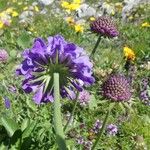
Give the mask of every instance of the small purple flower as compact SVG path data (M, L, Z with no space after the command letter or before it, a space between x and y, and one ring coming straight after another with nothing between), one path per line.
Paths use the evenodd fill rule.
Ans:
M109 124L111 125L108 125L106 130L108 135L116 136L115 135L117 134L118 130L117 126L113 124Z
M81 145L84 144L84 138L80 136L81 137L79 137L76 139L77 143Z
M130 86L130 85L126 77L120 74L114 74L112 75L106 80L102 86L102 90L103 96L112 100L113 101L121 102L125 101L129 101L131 97Z
M80 105L83 106L89 105L88 104L90 100L90 93L88 91L84 90L83 91L79 93L79 97L78 97Z
M90 28L91 26L91 31L95 32L96 33L100 34L104 36L107 36L111 38L115 37L119 35L119 33L114 23L111 19L111 18L104 16L102 16L100 17L91 23Z
M5 96L4 98L4 102L6 109L9 109L11 105L10 102L9 98Z
M141 101L146 105L150 106L150 95L149 91L150 87L150 78L145 78L143 79L142 79L141 83L140 96Z
M6 50L2 49L0 49L0 62L4 63L7 62L8 58L8 54Z
M23 57L24 59L20 66L16 71L17 75L21 75L25 77L24 78L22 85L23 90L27 93L32 93L33 91L34 95L33 99L37 105L43 102L52 102L53 100L53 91L54 93L53 84L53 75L55 72L59 73L60 77L60 93L62 97L62 98L67 97L70 99L75 99L75 90L82 91L84 86L89 86L94 83L94 79L92 76L92 70L93 66L89 58L86 54L84 50L73 43L70 43L66 41L65 40L61 35L57 35L53 37L48 37L48 42L46 43L43 39L39 38L35 39L33 46L30 49L26 49L23 53Z
M98 118L95 123L93 129L92 127L93 132L97 134L99 131L100 128L101 130L102 126L102 120L101 122Z

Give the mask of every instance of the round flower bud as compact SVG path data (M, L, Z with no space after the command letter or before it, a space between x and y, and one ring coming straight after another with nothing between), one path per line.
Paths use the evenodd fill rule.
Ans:
M105 16L102 16L100 17L96 20L92 22L91 21L90 28L91 26L91 31L92 31L94 32L102 35L105 36L112 38L118 36L119 34L119 33L114 23L110 18Z
M124 76L120 74L115 74L113 75L112 75L104 82L102 86L102 90L103 96L112 100L113 101L119 101L117 102L128 101L131 97L130 86L128 81L125 76Z
M3 50L5 49L0 49L0 62L4 63L7 62L8 58L8 54L7 51Z

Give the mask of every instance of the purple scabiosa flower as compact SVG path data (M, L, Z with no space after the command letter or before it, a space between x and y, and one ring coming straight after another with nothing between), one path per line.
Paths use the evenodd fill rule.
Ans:
M6 50L2 49L0 49L0 62L4 63L7 62L8 58L8 54Z
M130 100L131 97L130 86L126 77L120 74L114 74L112 75L103 83L102 88L102 92L103 96L112 100L112 101L123 102L121 101L126 101Z
M96 134L100 131L98 130L102 128L102 121L101 121L98 119L97 119L92 129L95 134L96 132Z
M111 124L107 126L106 130L108 135L116 136L115 135L117 134L118 130L117 126L113 124Z
M111 38L115 37L119 35L119 33L114 23L110 18L105 16L102 16L100 17L94 21L90 23L91 31L92 31L96 33L100 34L104 36L107 36Z
M150 107L150 93L148 91L150 90L148 90L150 87L150 78L146 78L142 79L141 83L140 96L141 101L146 105L149 105Z
M6 109L9 109L11 105L10 102L9 98L5 96L4 98L4 102Z
M24 76L24 80L22 86L23 90L27 93L35 92L33 99L35 103L39 104L43 102L52 102L53 100L53 73L56 73L55 72L60 74L60 93L62 97L67 97L70 99L75 99L75 94L74 90L77 89L78 91L82 91L83 90L83 86L88 86L94 83L94 79L92 76L92 70L93 66L85 52L81 47L79 47L73 43L70 43L66 41L65 40L61 35L57 35L53 37L48 37L48 42L46 43L43 39L39 38L35 39L33 46L29 49L27 49L23 52L23 56L24 60L22 62L20 66L16 71L17 75L22 75Z
M78 97L80 105L83 106L89 105L88 104L90 100L90 93L88 91L84 90L83 91L79 93L79 97Z

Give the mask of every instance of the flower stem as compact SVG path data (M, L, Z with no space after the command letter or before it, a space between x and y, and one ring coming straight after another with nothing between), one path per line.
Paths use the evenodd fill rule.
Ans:
M90 55L91 58L94 54L95 54L96 50L98 47L101 40L101 35L99 35L99 36L95 45L95 46L92 51Z
M58 144L59 150L67 150L65 139L65 138L64 134L63 129L61 114L61 110L60 95L59 80L59 75L58 73L54 73L54 125L56 136L56 143Z
M64 132L66 130L69 124L70 123L75 111L77 104L78 101L77 101L79 94L79 92L77 92L76 99L73 109L69 118L64 128Z
M99 141L99 140L101 137L105 129L109 116L114 105L115 104L111 105L110 105L106 115L101 129L98 134L98 136L91 150L94 150L96 147Z

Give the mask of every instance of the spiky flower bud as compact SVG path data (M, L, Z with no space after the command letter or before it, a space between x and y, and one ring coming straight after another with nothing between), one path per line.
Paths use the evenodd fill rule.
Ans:
M0 49L0 62L1 62L5 63L8 59L8 54L6 50L2 49Z
M107 36L112 38L118 36L119 34L119 33L114 23L110 18L105 16L102 16L100 17L96 20L91 23L90 26L92 31L96 33L100 34L104 36Z
M119 101L117 102L128 101L131 97L130 86L127 79L126 78L126 77L120 74L114 74L112 75L106 80L102 86L102 90L103 96L107 98L112 100L113 101Z

